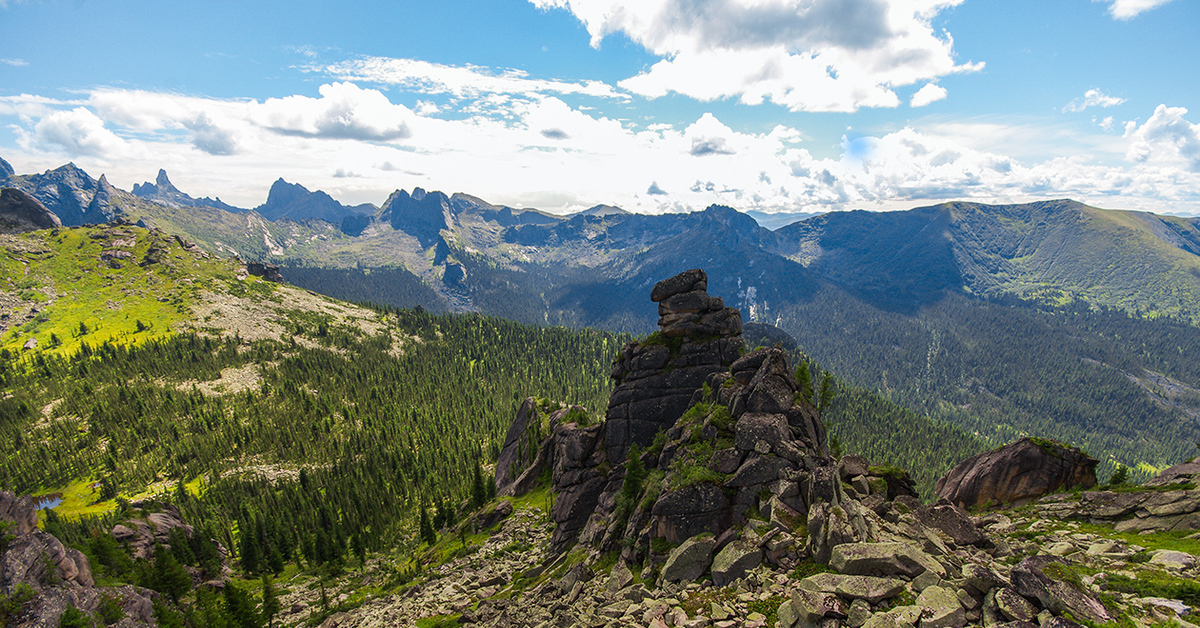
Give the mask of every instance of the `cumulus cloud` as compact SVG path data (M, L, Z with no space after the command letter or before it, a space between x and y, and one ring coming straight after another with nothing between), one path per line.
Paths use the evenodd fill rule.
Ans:
M205 113L201 113L192 119L183 123L193 133L192 143L197 149L213 155L234 155L237 151L237 140L234 132L217 124Z
M1125 137L1130 141L1127 157L1134 162L1183 167L1191 173L1200 173L1200 125L1193 124L1184 119L1188 109L1180 107L1170 107L1159 105L1149 120L1139 127L1134 121L1127 124Z
M412 134L408 123L413 116L409 109L401 105L394 105L379 90L363 89L352 83L343 82L323 85L319 88L320 98L311 98L300 95L269 99L255 108L255 118L264 126L283 134L325 138L376 141L387 141L407 138Z
M1106 108L1119 105L1127 101L1126 99L1107 95L1097 89L1088 89L1082 98L1077 98L1066 105L1063 110L1065 112L1079 112L1093 106Z
M543 9L556 8L570 10L587 28L593 45L598 47L607 35L620 32L662 58L645 72L620 82L620 86L647 97L656 97L675 92L703 100L734 97L749 105L769 100L797 111L853 111L862 107L896 107L900 101L893 88L983 68L981 64L957 64L950 34L935 32L931 21L941 11L962 3L957 0L529 0Z
M1093 0L1096 1L1110 1L1109 12L1114 19L1125 20L1129 20L1144 12L1158 7L1172 1L1170 0Z
M913 95L910 102L910 106L915 108L922 107L937 101L947 98L947 90L937 84L931 83L924 86Z
M104 121L86 108L78 107L70 110L54 112L41 119L34 127L33 140L39 145L48 149L61 151L73 156L89 155L96 156L118 156L124 152L125 142L105 126Z
M733 128L709 112L685 123L638 125L547 95L477 100L447 106L455 115L420 115L387 101L380 92L337 83L308 95L266 101L215 99L167 93L147 94L130 90L97 91L76 102L23 97L0 97L0 120L14 129L24 152L5 156L39 167L60 166L65 152L90 172L106 172L115 185L127 187L163 167L178 175L185 190L247 207L261 203L271 182L281 176L330 193L345 203L380 202L398 186L468 192L497 203L566 213L605 203L650 213L699 209L715 202L758 211L824 211L832 209L897 209L947 198L998 202L1070 197L1102 206L1200 211L1200 130L1181 108L1159 107L1148 120L1128 124L1124 136L1100 131L1088 136L1072 124L1052 129L1043 124L1002 119L934 123L862 136L849 135L832 154L816 154L801 131L784 125L754 133ZM391 139L399 128L407 129L401 145Z

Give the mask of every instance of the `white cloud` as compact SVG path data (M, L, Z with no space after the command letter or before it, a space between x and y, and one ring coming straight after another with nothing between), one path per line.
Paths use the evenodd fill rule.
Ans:
M347 80L366 81L395 86L428 94L448 94L458 97L477 97L487 94L577 94L613 98L627 98L608 85L599 81L570 82L529 78L526 72L513 69L497 70L476 65L452 66L419 60L378 57L366 57L324 66L312 66L304 69Z
M1102 108L1106 108L1119 105L1127 101L1126 99L1107 95L1097 89L1088 89L1082 98L1077 98L1066 105L1063 109L1064 112L1080 112L1091 106L1097 106Z
M1128 20L1142 13L1163 5L1172 0L1112 0L1109 9L1110 15L1115 19L1124 20ZM1109 1L1111 0L1093 0L1096 1Z
M43 118L35 125L32 137L26 136L26 141L31 140L39 146L54 152L62 152L70 156L120 156L126 152L125 142L111 131L105 128L104 121L85 108L79 107L74 109L52 113Z
M1159 107L1145 123L1131 123L1123 136L1093 127L1095 135L1082 134L1075 126L1002 119L942 122L846 139L835 156L814 156L800 130L782 125L764 132L743 132L708 112L687 123L638 126L541 94L473 99L424 116L388 101L380 92L339 83L322 87L317 97L300 95L266 101L218 99L128 90L97 90L78 103L27 96L0 98L0 120L15 130L22 150L4 156L21 171L62 165L66 154L95 176L105 172L114 184L127 189L165 167L182 190L197 196L219 196L229 203L252 207L261 203L271 182L279 177L326 191L345 203L382 202L393 189L417 187L473 193L492 202L568 213L604 202L648 213L702 208L714 202L756 210L896 209L946 199L1004 202L1069 197L1102 206L1182 211L1200 209L1200 130L1181 108ZM404 138L393 138L399 128L408 130ZM1064 154L1088 156L1069 159L1053 157Z
M198 149L213 155L231 155L236 153L238 149L238 143L236 133L230 129L222 127L213 121L207 113L200 113L193 119L183 123L193 134L192 144Z
M1127 124L1125 137L1130 141L1127 156L1131 161L1148 164L1181 167L1192 173L1200 173L1200 125L1193 124L1184 119L1188 109L1179 107L1175 108L1159 105L1149 120L1139 128L1134 121Z
M15 67L23 67L29 65L27 61L21 59L15 58L0 58L0 64L3 64Z
M910 106L915 108L922 107L937 101L947 98L947 90L937 84L931 83L924 86L913 95L910 102Z
M325 84L319 88L320 98L297 96L270 99L253 107L255 119L263 126L281 133L301 136L374 141L388 141L407 138L412 134L408 124L414 116L409 109L401 105L394 105L380 91L361 88L351 82Z
M952 39L948 33L937 34L930 22L943 10L961 4L959 0L529 0L543 9L559 8L571 11L585 26L597 48L608 34L622 33L662 58L647 71L620 82L620 86L647 97L656 97L675 92L703 100L736 97L749 105L769 100L797 111L853 111L862 107L896 107L900 102L893 88L983 68L981 64L959 64L954 60Z

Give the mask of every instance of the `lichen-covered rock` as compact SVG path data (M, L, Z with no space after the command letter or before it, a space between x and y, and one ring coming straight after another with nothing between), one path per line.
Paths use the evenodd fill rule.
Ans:
M1026 558L1013 568L1010 577L1013 589L1026 598L1038 600L1041 606L1058 615L1069 613L1074 617L1098 623L1107 623L1114 619L1098 600L1071 580L1066 569L1069 563L1056 556L1039 555Z
M938 496L965 509L1023 505L1059 489L1079 486L1090 488L1096 484L1095 469L1097 461L1079 450L1055 442L1042 439L1024 438L1016 442L992 451L982 453L962 461L938 481L935 490Z
M744 540L738 540L730 543L721 550L713 560L712 567L712 575L714 583L718 586L724 586L741 577L748 571L758 566L762 559L762 551L755 542Z
M945 570L935 560L913 545L899 542L883 542L881 543L849 543L836 546L832 550L829 566L839 573L857 575L914 577L929 570L940 576L945 576Z
M662 579L669 582L680 581L694 581L706 573L713 560L713 552L717 542L712 535L703 535L687 539L670 553L661 573Z
M955 593L949 589L939 586L930 586L922 591L917 600L917 605L923 608L922 616L919 624L921 628L961 628L966 624L965 613Z
M895 598L904 588L904 580L893 578L827 573L823 573L804 578L800 583L800 587L808 590L835 594L846 599L862 599L873 605L887 599Z

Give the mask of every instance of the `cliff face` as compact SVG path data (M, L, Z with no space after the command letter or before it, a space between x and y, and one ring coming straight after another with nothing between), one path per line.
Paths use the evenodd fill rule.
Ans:
M21 190L14 188L2 188L0 192L0 233L22 233L28 231L61 227L61 222L58 217L48 210L38 201Z
M66 546L57 538L37 528L37 516L32 499L27 496L18 497L8 490L0 493L0 521L10 525L6 533L11 535L0 551L0 592L6 599L6 625L24 628L57 626L67 607L74 607L86 613L94 613L105 598L120 598L125 616L120 625L130 628L155 625L152 615L152 592L135 586L95 587L88 558L78 550Z

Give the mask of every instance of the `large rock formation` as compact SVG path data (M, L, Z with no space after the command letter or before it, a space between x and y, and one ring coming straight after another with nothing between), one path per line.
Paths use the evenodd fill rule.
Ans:
M641 342L632 342L624 346L611 375L618 383L611 396L606 414L605 445L609 462L615 464L622 462L631 444L648 445L657 433L669 428L692 404L692 397L711 374L729 368L744 346L739 337L742 330L740 313L735 308L726 308L721 298L707 295L707 277L702 269L693 269L659 282L651 292L651 300L658 303L660 331Z
M16 188L2 188L0 192L0 233L21 233L30 231L60 227L61 223L57 216L47 209L33 197Z
M989 452L985 452L962 461L937 482L935 490L938 496L966 509L1024 505L1059 489L1075 487L1090 488L1096 484L1095 468L1098 462L1079 450L1056 442L1043 439L1024 438L1016 442Z
M824 426L815 407L801 395L785 351L766 347L741 356L740 315L707 293L704 271L692 270L658 283L651 298L660 303L660 332L624 348L612 372L619 383L611 398L606 422L592 426L554 422L550 434L535 447L538 425L531 402L524 404L508 436L497 472L497 489L517 494L534 486L530 479L552 469L554 535L551 550L562 553L578 541L604 551L620 549L625 560L641 562L662 542L674 545L703 534L717 539L712 564L713 576L729 580L761 561L795 560L806 554L826 563L835 545L874 539L875 508L887 513L891 498L910 493L904 480L870 476L866 460L850 456L841 464L829 455ZM755 531L753 520L770 522Z
M6 625L25 628L57 626L68 605L87 613L94 613L106 597L119 599L126 617L117 625L124 628L154 625L152 617L152 598L158 594L139 587L95 587L88 558L78 550L65 546L60 540L36 527L37 515L31 497L18 497L7 490L0 493L0 522L7 522L9 528L5 533L11 536L0 547L0 591L6 603Z

